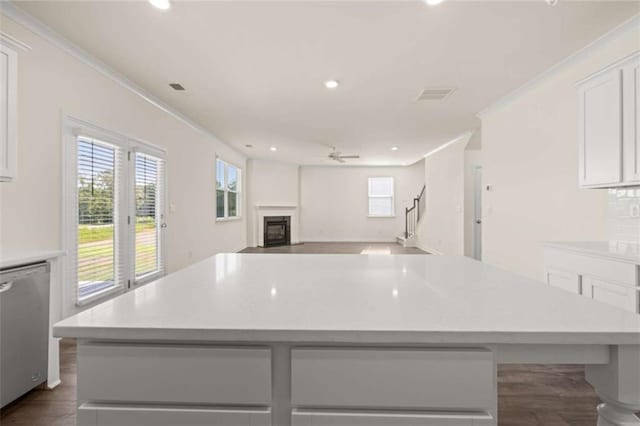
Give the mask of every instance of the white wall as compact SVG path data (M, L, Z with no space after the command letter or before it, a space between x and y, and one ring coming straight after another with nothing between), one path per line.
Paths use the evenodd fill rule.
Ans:
M489 112L482 117L482 141L484 182L492 186L492 191L484 193L483 259L487 262L536 279L542 279L543 269L542 242L548 240L606 240L607 190L582 190L578 188L578 104L574 83L614 61L640 49L640 30L636 29L623 34L574 63L561 69L503 107Z
M254 247L258 244L255 235L257 225L256 204L274 204L299 205L299 194L300 190L299 179L299 166L294 164L265 160L252 159L247 162L247 230L247 238L248 246Z
M411 205L413 198L418 195L424 183L424 166L422 161L411 166L403 167L351 167L347 166L325 167L302 166L300 170L301 194L301 237L303 241L394 241L397 236L404 232L404 209ZM395 181L395 218L368 218L368 177L393 176Z
M167 227L168 269L173 271L217 252L236 251L246 246L246 220L215 223L215 155L245 168L245 158L225 145L160 110L107 77L76 59L5 16L0 14L1 30L31 46L31 50L19 53L18 92L18 177L16 183L0 183L0 239L4 248L28 248L53 249L61 247L61 127L63 114L68 114L108 129L167 148L168 200L175 208L174 212L168 211Z
M418 246L424 250L437 254L464 255L464 195L465 148L472 134L465 134L449 145L432 153L425 158L424 169L426 188L426 213L418 228Z

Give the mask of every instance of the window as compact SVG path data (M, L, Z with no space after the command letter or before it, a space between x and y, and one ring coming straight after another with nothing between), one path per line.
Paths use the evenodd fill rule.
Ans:
M220 159L216 159L216 219L223 219L239 218L241 214L241 169L227 163Z
M84 123L80 127L74 119L68 118L65 133L65 162L68 166L64 168L65 182L64 243L69 265L65 269L65 282L74 283L75 304L83 304L117 291L125 291L164 273L163 231L164 227L164 152L146 144L107 132Z
M372 177L368 179L368 199L369 203L368 208L368 215L371 217L390 217L394 216L394 182L393 177Z

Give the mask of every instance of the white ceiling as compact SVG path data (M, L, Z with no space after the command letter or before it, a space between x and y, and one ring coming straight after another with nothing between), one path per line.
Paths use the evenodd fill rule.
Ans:
M414 162L432 149L479 125L476 113L640 11L639 2L563 2L552 8L541 0L529 2L473 2L449 1L433 8L420 1L291 1L280 2L214 1L191 2L173 1L170 11L161 11L144 2L20 2L19 6L176 109L184 113L250 157L271 158L303 164L333 164L323 159L334 145L345 154L361 154L362 158L348 164L401 164ZM424 87L457 87L457 91L443 102L419 102L415 100ZM329 92L322 83L329 78L341 81L340 88ZM181 82L188 92L179 94L168 87L169 82ZM278 152L270 152L269 146L277 146Z

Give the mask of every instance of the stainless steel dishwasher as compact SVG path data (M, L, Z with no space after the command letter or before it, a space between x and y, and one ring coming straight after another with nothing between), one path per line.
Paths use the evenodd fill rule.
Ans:
M45 262L0 269L0 408L4 406L45 381L47 377L48 365L49 295L49 264Z

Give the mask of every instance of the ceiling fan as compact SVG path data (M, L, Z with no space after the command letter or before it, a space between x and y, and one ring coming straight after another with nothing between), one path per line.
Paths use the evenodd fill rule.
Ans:
M337 152L335 147L332 147L332 151L328 156L329 159L336 161L340 163L346 163L345 159L357 159L361 157L358 155L344 155L338 151Z

